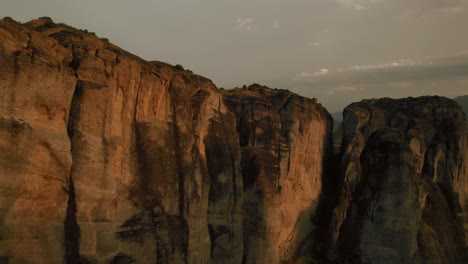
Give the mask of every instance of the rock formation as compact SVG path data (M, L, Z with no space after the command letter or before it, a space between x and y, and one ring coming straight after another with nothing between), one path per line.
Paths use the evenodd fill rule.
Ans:
M218 90L210 80L159 62L146 62L93 35L43 18L24 25L5 20L0 22L1 159L0 190L0 255L6 263L205 263L211 261L221 263L240 263L242 256L242 179L240 175L240 152L235 125L235 115L226 107Z
M55 23L50 18L41 18L22 25L8 18L0 21L0 263L16 264L45 263L49 264L218 263L466 263L468 228L468 141L465 115L455 102L439 97L369 100L353 104L345 109L343 122L332 144L332 119L326 110L313 99L307 99L285 90L274 90L260 85L221 91L209 80L177 66L157 61L148 62L86 31Z
M237 115L237 125L242 153L242 172L244 187L244 263L283 263L287 261L295 261L303 257L301 246L315 226L310 219L316 210L322 186L325 159L329 151L331 141L332 119L326 110L314 101L286 91L278 91L253 85L245 92L241 88L223 91L227 103Z
M420 98L367 100L352 104L345 109L342 130L338 153L341 157L340 190L332 220L332 247L336 249L340 260L344 263L465 263L467 250L466 246L468 215L467 178L468 144L466 118L460 106L448 99L437 97L422 97Z

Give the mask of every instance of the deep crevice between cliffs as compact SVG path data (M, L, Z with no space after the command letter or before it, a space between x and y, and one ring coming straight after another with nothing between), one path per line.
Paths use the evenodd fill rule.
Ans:
M72 177L70 176L69 182L68 191L69 198L67 204L66 217L64 222L65 236L64 246L65 250L65 260L66 264L71 264L78 263L79 254L80 229L77 222L76 217L77 207L75 197L75 191Z
M65 261L66 264L76 264L81 263L79 254L80 236L80 229L76 217L77 209L75 189L73 179L73 151L74 121L78 116L79 112L77 105L80 97L80 90L77 82L73 95L71 105L69 111L69 115L67 125L67 132L70 142L70 151L72 154L72 164L68 181L68 186L67 190L68 198L66 212L66 217L64 221L64 239Z
M185 187L183 165L183 160L182 153L176 150L175 155L177 167L178 187L179 196L178 205L179 215L182 219L185 214ZM173 130L173 136L174 144L176 149L180 149L181 144L180 141L180 131L178 125L177 114L177 110L174 101L171 105L172 116ZM177 98L177 96L171 87L173 85L171 80L168 91L172 98Z

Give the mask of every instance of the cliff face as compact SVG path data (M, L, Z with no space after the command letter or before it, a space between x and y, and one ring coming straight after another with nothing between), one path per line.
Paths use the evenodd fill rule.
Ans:
M159 62L146 62L92 35L46 20L29 22L29 28L7 21L0 21L1 91L0 212L0 257L8 263L131 263L207 263L211 260L221 263L240 263L242 255L242 179L240 175L240 152L235 125L235 115L227 108L213 83L205 78Z
M307 249L303 252L302 246L315 227L310 218L315 213L322 188L322 177L324 173L324 165L331 139L332 121L331 117L325 109L311 99L307 99L285 91L276 91L266 88L256 89L252 85L250 90L235 89L222 92L227 103L237 114L237 125L242 151L242 174L244 186L244 263L281 263L292 261L300 261L309 255Z
M155 263L465 263L468 238L468 141L465 115L455 102L439 97L369 100L353 104L345 109L343 122L332 145L332 118L320 104L287 91L278 91L255 85L250 88L219 91L210 80L163 62L147 62L90 33L43 18L22 24L6 19L0 21L0 263L18 264L37 263L90 263L94 264Z
M70 141L67 134L67 120L76 81L73 70L66 66L72 59L71 53L52 39L27 31L14 23L0 21L0 28L0 145L0 240L0 254L2 261L14 263L33 263L33 260L61 263L63 252L62 248L64 233L63 222L66 216L67 198L66 187L72 164L72 155L70 151Z
M419 98L368 100L350 105L345 109L341 140L341 172L338 178L342 183L337 205L334 210L332 225L332 245L336 245L339 258L346 263L462 263L466 262L467 212L467 131L464 112L456 103L448 99L436 97L423 97Z
M288 92L275 93L270 96L255 97L259 102L250 101L252 108L240 111L242 93L235 93L239 98L228 96L229 108L211 81L205 78L161 62L147 62L91 34L45 19L39 19L23 25L7 20L0 21L1 91L1 184L0 190L1 260L10 263L237 263L273 262L294 257L304 236L312 228L308 220L315 207L320 193L324 151L327 147L331 122L327 112L316 103ZM243 119L248 110L253 119ZM254 170L259 173L245 173Z

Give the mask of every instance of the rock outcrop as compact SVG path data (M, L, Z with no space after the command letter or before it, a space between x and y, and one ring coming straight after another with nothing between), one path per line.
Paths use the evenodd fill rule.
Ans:
M242 174L244 186L244 263L282 263L294 261L302 261L305 257L310 257L309 250L301 248L308 237L315 227L310 218L315 213L322 188L322 180L325 170L325 163L331 143L332 118L324 108L314 101L286 91L276 91L268 88L252 85L247 91L240 88L223 91L227 103L237 115L237 125L242 151Z
M331 246L336 249L339 259L344 263L466 263L466 245L468 212L467 181L468 142L465 116L460 106L448 99L437 97L422 97L420 98L367 100L352 104L345 109L342 130L342 138L337 140L341 149L336 150L341 156L341 171L338 176L341 183L339 196L332 218L332 237Z
M333 119L315 99L307 99L285 90L273 90L260 85L221 91L208 79L176 66L156 61L148 62L86 31L55 23L50 18L42 18L23 24L7 19L0 20L0 263L17 264L42 263L52 264L211 263L467 263L468 219L468 134L465 114L454 101L438 97L368 100L352 104L345 109L342 125L335 132L335 142L331 140Z
M242 226L242 179L240 173L240 150L235 126L236 118L223 102L221 94L210 80L159 62L147 62L91 34L43 18L24 25L4 20L0 22L0 93L1 142L0 161L0 260L9 263L206 263L211 261L219 263L240 263L243 249Z

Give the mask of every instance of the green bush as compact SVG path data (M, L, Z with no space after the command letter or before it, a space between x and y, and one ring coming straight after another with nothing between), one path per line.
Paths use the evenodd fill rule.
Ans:
M12 18L8 16L7 16L3 18L3 20L11 22L18 22L16 21Z
M46 20L50 22L54 22L53 21L50 17L44 16L43 17L39 17L40 20Z
M53 28L57 27L57 23L56 25L55 23L51 21L47 21L44 23L44 27L49 28Z

